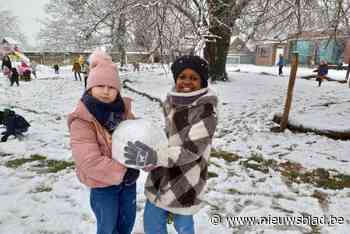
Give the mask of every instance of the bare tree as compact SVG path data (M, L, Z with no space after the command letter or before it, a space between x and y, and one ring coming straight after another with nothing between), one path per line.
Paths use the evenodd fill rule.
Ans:
M37 37L41 49L55 51L53 50L70 51L81 51L95 46L99 44L99 36L86 38L85 31L89 28L91 17L75 4L77 4L76 2L69 0L52 0L45 6L45 10L48 15L47 19L41 20L42 28Z
M14 16L12 12L7 10L0 10L0 37L1 39L5 37L11 37L19 42L23 47L27 48L29 47L26 36L24 34L21 30L18 18Z
M321 1L322 13L323 15L326 20L326 24L324 26L330 30L332 30L336 36L338 30L339 30L343 31L350 35L350 25L349 21L350 13L350 1L348 0L323 0Z
M201 42L205 46L205 56L209 62L210 77L214 80L227 80L226 67L226 59L232 35L243 34L249 39L286 39L291 34L298 34L306 30L317 30L329 28L329 24L337 25L337 28L349 26L348 16L349 12L349 0L212 0L81 0L77 1L69 0L50 1L50 9L54 17L46 23L46 28L41 35L43 41L47 39L51 44L64 45L68 48L86 48L90 46L99 44L104 45L111 51L118 51L121 55L123 65L126 48L131 44L144 48L152 53L159 54L162 59L168 61L183 53L193 53ZM57 31L66 32L58 35Z
M218 36L214 42L207 42L206 48L206 52L209 63L209 69L210 77L214 80L226 80L228 79L226 71L226 60L232 34L236 21L241 15L243 11L249 4L252 0L207 0L209 17L209 31L214 35Z

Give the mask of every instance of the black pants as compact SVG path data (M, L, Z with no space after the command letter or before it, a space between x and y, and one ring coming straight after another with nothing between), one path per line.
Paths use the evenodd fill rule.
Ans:
M282 68L283 70L283 65L279 65L279 75L282 75L283 73Z
M84 74L84 86L86 89L87 83L88 75Z
M18 87L19 85L19 81L18 76L11 76L10 79L11 84L9 85L13 86L14 83L16 83Z

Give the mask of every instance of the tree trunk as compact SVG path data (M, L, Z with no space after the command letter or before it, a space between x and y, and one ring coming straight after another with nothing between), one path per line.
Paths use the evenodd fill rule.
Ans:
M209 76L212 81L220 80L224 81L227 80L226 65L226 57L228 52L230 41L231 34L231 30L229 27L230 23L228 23L230 17L226 17L231 14L228 13L226 8L222 6L223 2L220 0L207 0L209 17L209 32L216 37L208 38L210 40L206 42L206 47L207 51L204 53L207 54L209 65Z
M125 14L123 13L121 13L119 19L119 23L117 31L118 31L118 35L120 36L118 46L118 51L119 49L121 67L123 67L126 63L126 49L125 51L127 41L126 38L126 25L127 19Z
M209 63L209 75L213 81L219 80L224 81L228 80L226 69L226 62L228 51L229 50L231 33L224 27L218 27L214 28L211 28L209 32L222 38L216 38L215 42L206 42L206 50L205 54L207 55L207 59Z
M218 80L224 81L228 79L226 71L226 61L229 48L230 44L230 40L232 35L232 30L235 25L236 20L241 16L242 11L252 0L207 0L208 11L209 17L209 32L213 35L215 35L215 42L207 42L206 45L207 50L206 53L209 60L209 75L213 81Z

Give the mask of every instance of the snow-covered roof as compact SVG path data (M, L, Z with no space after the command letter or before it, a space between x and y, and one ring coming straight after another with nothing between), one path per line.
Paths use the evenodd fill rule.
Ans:
M231 44L233 42L238 38L240 37L238 36L232 36L230 40Z
M10 44L15 45L19 45L20 43L14 39L10 37L4 37L3 40L4 40Z
M151 53L150 52L144 51L129 51L125 53L128 54L143 54L147 55Z
M263 45L278 44L285 44L285 43L284 41L276 40L262 40L260 41L256 41L256 45L258 46L259 45Z
M238 40L245 41L246 40L246 36L241 34L239 35L237 35L231 36L230 40L230 44L232 44L235 40L240 39Z

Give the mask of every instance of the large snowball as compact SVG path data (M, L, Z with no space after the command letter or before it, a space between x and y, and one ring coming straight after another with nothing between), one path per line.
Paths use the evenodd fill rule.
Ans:
M140 166L126 164L126 159L124 156L124 148L127 144L128 141L133 141L131 142L139 141L155 149L160 145L166 143L167 139L163 129L157 126L146 120L142 119L137 119L133 120L126 120L120 123L118 127L115 130L112 136L112 157L124 165L131 168L140 168Z

